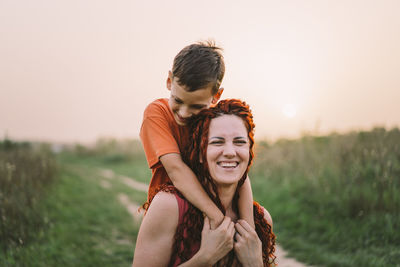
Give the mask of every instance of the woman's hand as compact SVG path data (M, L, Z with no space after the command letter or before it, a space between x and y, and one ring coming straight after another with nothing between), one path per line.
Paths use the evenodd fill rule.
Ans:
M202 232L201 246L199 252L203 256L204 256L209 264L212 265L214 264L223 257L230 251L233 249L233 238L235 231L234 224L229 217L225 216L222 222L216 229L212 230L210 227L209 217L204 217L204 226Z
M244 220L239 220L235 225L236 232L235 237L236 240L234 244L234 248L236 255L238 259L244 267L251 266L263 266L262 251L262 243L259 238L255 230Z

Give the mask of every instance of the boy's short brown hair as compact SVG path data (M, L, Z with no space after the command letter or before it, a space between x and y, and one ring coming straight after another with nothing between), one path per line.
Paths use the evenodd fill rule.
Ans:
M225 65L223 57L221 53L222 52L222 48L216 46L214 41L208 40L210 41L196 43L185 47L178 53L174 59L172 71L173 77L178 77L178 84L185 87L186 90L190 92L207 87L212 86L212 95L216 94L221 84L225 71Z

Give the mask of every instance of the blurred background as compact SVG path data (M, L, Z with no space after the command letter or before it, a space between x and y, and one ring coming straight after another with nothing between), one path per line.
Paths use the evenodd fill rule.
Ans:
M0 5L0 138L0 223L1 265L51 266L61 263L68 266L117 265L125 266L131 263L139 223L129 211L142 204L146 197L143 187L132 186L132 182L149 183L150 175L138 137L144 108L154 99L169 96L165 84L174 57L184 46L198 41L212 39L223 48L226 65L223 98L241 98L251 105L255 117L257 149L251 176L255 198L272 213L278 242L294 257L307 264L318 266L396 266L400 260L400 216L400 74L400 2L395 0L372 1L321 1L311 0L289 1L112 1L18 1L1 0Z

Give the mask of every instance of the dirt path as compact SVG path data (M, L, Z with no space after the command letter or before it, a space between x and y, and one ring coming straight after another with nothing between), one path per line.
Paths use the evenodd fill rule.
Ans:
M120 180L123 183L129 187L138 191L147 192L148 185L144 183L139 182L132 178L126 176L120 175L115 174L112 170L106 169L99 170L102 177L108 179L106 180L101 180L100 184L102 187L107 189L111 187L111 184L107 180L116 179ZM139 225L143 217L143 212L139 212L140 205L138 203L132 202L126 194L121 193L117 195L120 202L127 210L132 217L136 224L137 222Z
M139 182L132 178L125 176L115 174L112 170L104 169L100 171L101 176L107 179L119 179L121 182L135 190L143 192L147 192L148 186L147 184ZM276 247L276 262L278 265L278 267L309 267L302 263L297 261L293 258L287 257L287 252L278 244ZM143 213L139 213L138 209L140 207L137 203L131 202L126 194L121 193L117 196L120 202L127 210L131 215L135 223L140 223L143 217ZM109 188L109 183L103 179L100 184L105 188Z
M287 253L280 245L276 245L276 250L275 254L277 258L276 257L276 262L278 265L278 267L306 267L309 265L306 265L297 261L296 259L287 257Z
M122 181L124 184L138 191L146 192L147 193L148 188L148 184L147 184L140 182L137 181L132 178L124 176L118 176Z
M135 222L136 223L140 224L141 221L143 217L143 213L139 213L139 209L140 207L137 203L131 202L129 198L126 194L120 193L118 196L118 198L120 202L127 210L131 215L133 219Z
M102 177L110 180L113 179L117 179L129 187L135 190L143 192L147 192L148 186L148 184L136 181L134 178L129 177L121 175L116 174L111 170L107 169L103 169L99 171L99 172Z

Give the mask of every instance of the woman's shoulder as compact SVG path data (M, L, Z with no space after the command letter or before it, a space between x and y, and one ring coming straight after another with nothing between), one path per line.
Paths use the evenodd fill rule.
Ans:
M270 214L267 209L266 209L263 207L262 207L264 211L264 218L268 223L269 224L271 225L271 229L273 227L273 223L272 218Z
M169 192L159 191L154 197L149 207L145 216L144 215L144 220L149 221L153 224L161 225L164 228L175 229L178 223L179 212L178 203L176 198L174 194Z
M154 209L171 212L178 211L178 205L176 197L174 193L170 192L160 191L154 197L149 207L149 211L152 207Z
M271 227L272 229L273 225L273 221L271 216L267 209L266 209L258 203L254 201L254 209L257 209L257 212L263 214L263 217L268 223Z
M167 266L168 263L171 256L171 247L174 241L174 237L178 223L178 205L176 200L174 194L165 192L159 192L154 197L141 224L138 234L135 251L133 266ZM153 255L157 255L156 259Z

